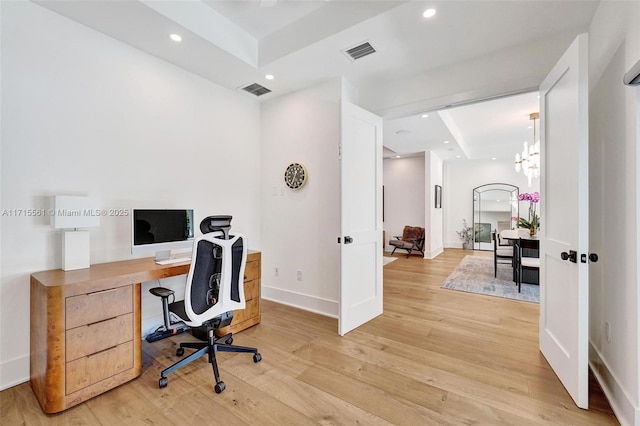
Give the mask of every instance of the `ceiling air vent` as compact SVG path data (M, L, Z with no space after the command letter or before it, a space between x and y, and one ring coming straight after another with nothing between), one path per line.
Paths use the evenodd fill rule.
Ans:
M344 50L344 53L348 55L352 60L356 60L376 52L375 48L368 42L366 42L351 48Z
M247 86L241 89L256 96L260 96L271 92L271 90L257 83L254 83Z

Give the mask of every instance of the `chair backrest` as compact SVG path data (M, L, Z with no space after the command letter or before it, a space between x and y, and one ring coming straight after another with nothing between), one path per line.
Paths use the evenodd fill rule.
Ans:
M425 243L425 239L426 235L425 236L426 231L425 228L420 228L421 230L421 236L419 242L417 244L421 251L422 249L423 251Z
M538 258L539 256L539 241L530 239L520 238L518 242L519 250L521 256L525 257Z
M403 230L403 234L401 239L404 241L411 241L419 239L424 236L424 228L419 227L415 226L404 226Z
M424 246L425 234L425 228L413 226L405 226L403 230L403 234L401 240L411 242L416 242L416 246L422 250Z
M243 284L247 253L247 244L244 236L239 234L229 236L229 239L225 239L225 233L221 232L211 232L198 237L194 241L191 265L186 284L184 303L186 313L192 323L200 323L215 318L228 311L245 308L244 286Z
M498 241L498 245L509 245L514 246L515 242L521 236L517 230L506 229L501 231L497 235Z

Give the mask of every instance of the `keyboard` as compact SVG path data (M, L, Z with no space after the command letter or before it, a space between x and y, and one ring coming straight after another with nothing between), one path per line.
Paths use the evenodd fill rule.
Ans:
M175 264L180 263L191 262L191 257L180 257L178 258L172 258L164 260L156 260L155 263L160 265L164 265Z

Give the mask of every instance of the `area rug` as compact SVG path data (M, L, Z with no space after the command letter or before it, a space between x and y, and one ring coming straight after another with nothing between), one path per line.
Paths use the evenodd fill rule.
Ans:
M521 292L518 293L516 284L513 280L513 271L510 264L499 263L497 277L494 277L494 273L493 258L467 255L458 265L453 272L445 281L441 287L442 288L487 295L539 303L539 286L537 285L522 283Z
M390 263L398 259L394 257L389 257L383 256L383 266L385 266Z

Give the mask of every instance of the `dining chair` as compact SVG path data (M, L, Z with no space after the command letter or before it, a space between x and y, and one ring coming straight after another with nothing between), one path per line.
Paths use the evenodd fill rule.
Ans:
M536 240L520 238L516 244L516 283L518 287L518 292L521 293L521 286L523 279L523 272L529 270L534 271L539 274L540 263L539 254L539 242Z
M514 249L513 245L507 243L503 244L500 244L500 236L495 229L492 233L492 237L494 249L494 277L497 277L497 267L500 260L508 260L513 266L513 261Z

